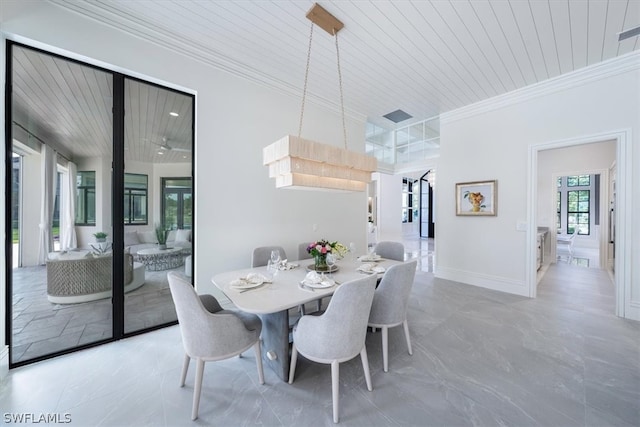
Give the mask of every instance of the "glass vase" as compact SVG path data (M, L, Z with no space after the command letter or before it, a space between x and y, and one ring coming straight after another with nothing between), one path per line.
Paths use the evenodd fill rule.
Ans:
M320 254L315 256L314 257L314 261L315 265L314 266L316 271L327 271L328 269L327 263L326 260L326 254Z

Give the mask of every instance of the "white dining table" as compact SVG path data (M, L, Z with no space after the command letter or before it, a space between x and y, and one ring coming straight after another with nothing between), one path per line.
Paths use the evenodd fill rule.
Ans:
M263 323L262 336L263 361L268 366L284 381L288 380L290 356L289 327L289 309L332 295L338 287L349 281L362 278L365 273L358 271L358 267L365 263L360 261L343 259L337 262L338 271L324 274L337 283L333 286L326 288L316 288L312 290L299 286L309 271L306 267L313 264L313 259L292 262L299 267L287 270L279 270L274 276L272 282L247 290L237 289L232 286L232 282L251 273L257 273L270 277L266 267L249 268L215 274L212 278L213 284L223 292L238 309L259 315ZM387 259L381 259L374 264L386 268L401 262ZM383 273L374 273L381 277Z

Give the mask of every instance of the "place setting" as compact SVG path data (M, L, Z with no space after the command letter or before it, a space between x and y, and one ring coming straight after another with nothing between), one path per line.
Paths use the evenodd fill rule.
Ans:
M382 257L374 252L372 252L361 256L357 258L359 262L373 263L382 261L383 259Z
M367 262L369 263L364 263L357 267L357 271L364 274L380 274L385 272L386 271L385 267L382 266L378 264L371 262Z
M249 273L247 275L234 280L230 284L230 288L235 290L241 293L251 290L256 289L268 284L272 283L273 280L259 273Z
M306 274L304 279L299 283L299 288L312 292L313 292L317 289L324 289L332 287L339 284L339 283L323 274L319 274L315 271L311 271Z

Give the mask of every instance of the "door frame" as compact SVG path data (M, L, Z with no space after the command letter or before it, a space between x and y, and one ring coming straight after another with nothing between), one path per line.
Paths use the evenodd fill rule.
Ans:
M616 141L616 177L617 209L615 213L615 221L618 226L615 232L616 250L614 283L615 287L616 315L620 317L627 317L632 309L629 305L631 298L631 237L620 230L631 230L632 209L632 149L631 128L624 129L529 145L528 154L527 191L527 244L526 249L527 259L526 268L528 296L532 298L536 298L537 292L536 245L537 231L537 199L538 155L540 151L581 145L612 140Z

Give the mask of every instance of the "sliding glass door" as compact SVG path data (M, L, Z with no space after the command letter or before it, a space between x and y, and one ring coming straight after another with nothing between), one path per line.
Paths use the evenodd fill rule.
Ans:
M164 224L163 182L175 178L192 180L193 118L194 97L106 70L16 43L7 42L8 86L12 89L7 99L10 120L7 124L5 160L10 191L5 196L7 211L6 234L7 290L10 306L6 316L10 329L10 367L16 366L121 338L126 335L175 323L176 319L166 277L168 271L173 270L190 277L184 266L186 257L191 256L193 223ZM161 249L158 235L168 236L167 249Z
M124 137L125 143L124 194L124 241L125 253L124 278L125 283L124 326L126 333L153 328L178 320L168 286L167 273L172 270L186 277L191 277L191 271L186 271L185 265L194 265L185 261L192 253L192 226L191 217L193 125L193 100L192 96L133 79L124 79L125 107ZM174 215L165 215L167 183L176 183L177 203L172 205ZM189 211L189 220L186 224L182 217L178 220L177 212ZM153 111L153 126L147 119ZM188 198L185 190L184 183L188 183ZM184 200L189 199L186 210Z

